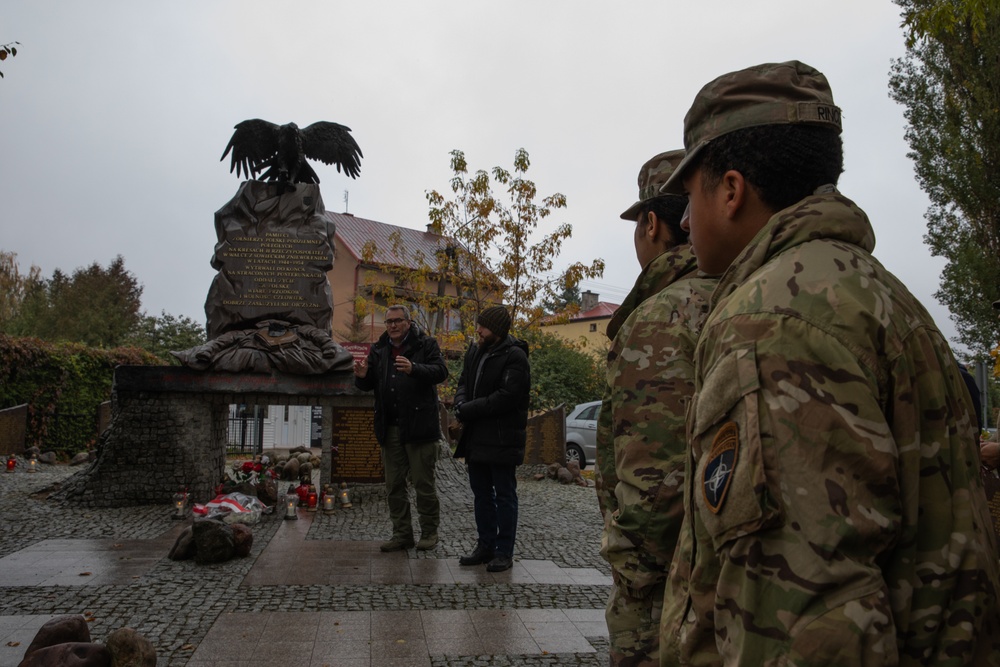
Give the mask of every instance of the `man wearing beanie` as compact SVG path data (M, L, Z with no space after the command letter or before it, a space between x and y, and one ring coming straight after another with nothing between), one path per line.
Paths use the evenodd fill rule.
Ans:
M455 415L464 427L454 457L465 459L474 500L474 512L478 535L476 546L470 554L460 558L460 564L466 566L486 564L489 572L499 572L512 568L518 513L515 470L524 461L530 382L527 344L509 334L511 319L507 310L500 306L485 308L477 319L477 340L466 352L454 404Z
M1000 665L1000 567L981 479L970 398L947 343L924 308L871 254L876 242L868 216L834 187L842 170L841 114L824 75L809 66L793 61L754 67L718 77L699 92L684 121L686 157L660 192L689 194L690 237L700 270L721 277L695 353L695 393L687 418L690 448L682 539L671 572L662 621L661 656L663 664L842 666L873 665Z
M683 514L683 486L686 443L684 426L685 408L694 390L692 355L716 280L700 276L681 222L688 198L658 193L683 157L683 149L657 154L639 169L639 200L619 216L634 224L634 245L641 272L633 288L609 322L607 332L611 345L608 355L607 383L598 420L596 462L598 497L604 521L600 552L612 567L613 584L606 611L610 645L610 665L640 666L659 665L659 630L664 588Z

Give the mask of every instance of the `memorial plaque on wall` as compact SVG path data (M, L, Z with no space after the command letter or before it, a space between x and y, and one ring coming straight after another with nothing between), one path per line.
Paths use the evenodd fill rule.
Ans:
M331 407L332 416L331 441L336 453L332 455L331 466L331 482L338 483L344 481L351 483L379 483L385 481L380 448L374 433L374 408L342 407Z
M525 464L548 464L557 462L565 465L565 445L566 441L565 428L565 408L561 406L553 410L529 418L527 424L527 437L525 457Z
M997 471L982 471L982 477L984 486L992 521L993 528L998 540L1000 540L1000 478Z
M244 329L261 320L280 320L293 324L306 324L329 332L332 319L332 302L327 273L333 266L334 224L326 215L318 185L297 183L294 191L278 195L279 185L257 181L245 181L235 197L215 214L217 241L211 264L218 271L205 302L209 339L214 339L226 331Z

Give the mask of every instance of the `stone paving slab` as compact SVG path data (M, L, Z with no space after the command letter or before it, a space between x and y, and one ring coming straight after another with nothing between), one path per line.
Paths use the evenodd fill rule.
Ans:
M275 644L282 647L286 664L322 666L344 664L340 659L349 659L351 664L430 665L435 658L473 659L479 656L514 653L540 656L559 653L597 653L584 634L594 632L596 623L602 627L595 635L606 634L602 610L578 610L574 621L561 610L426 610L389 611L228 613L221 615L188 662L190 666L211 665L237 657L246 664L261 664L272 655Z
M600 518L593 490L530 480L533 470L521 470L519 488L521 509L514 570L495 574L457 566L457 557L471 549L475 534L471 498L463 468L450 460L439 462L439 488L442 504L441 542L434 550L380 554L376 545L390 533L382 486L354 487L355 507L329 516L318 513L297 522L285 522L272 513L253 527L254 543L250 557L216 565L169 561L165 555L181 522L172 522L168 505L97 510L58 505L46 499L45 490L76 471L64 466L43 466L38 474L0 474L0 667L17 664L38 627L55 614L85 614L95 642L122 626L133 627L155 643L159 667L190 665L323 664L339 665L428 664L434 667L460 667L480 665L603 665L608 661L603 609L609 590L609 570L598 554ZM355 614L353 623L329 624L331 615ZM505 616L508 622L494 630L488 620ZM393 636L421 628L421 637Z

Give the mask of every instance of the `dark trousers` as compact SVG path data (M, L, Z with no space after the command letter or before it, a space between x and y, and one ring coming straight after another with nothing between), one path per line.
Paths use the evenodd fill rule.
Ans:
M497 465L469 462L468 467L470 486L474 496L474 510L479 542L500 554L512 556L516 532L518 513L517 483L515 473L516 465Z
M439 526L439 502L435 486L435 467L439 451L439 443L435 441L423 443L404 443L400 441L398 427L388 425L382 453L389 513L393 528L393 538L413 539L413 531L409 496L407 488L407 478L413 484L416 494L416 502L422 538L436 534Z

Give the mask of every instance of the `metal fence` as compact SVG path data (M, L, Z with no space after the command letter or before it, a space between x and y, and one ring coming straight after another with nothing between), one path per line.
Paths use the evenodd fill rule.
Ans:
M91 446L97 437L98 423L97 411L88 413L49 412L46 416L45 424L44 449L60 451L77 451L84 450Z
M237 416L231 416L228 421L227 438L227 455L254 455L263 453L263 442L265 415L264 410L256 410L251 413Z

